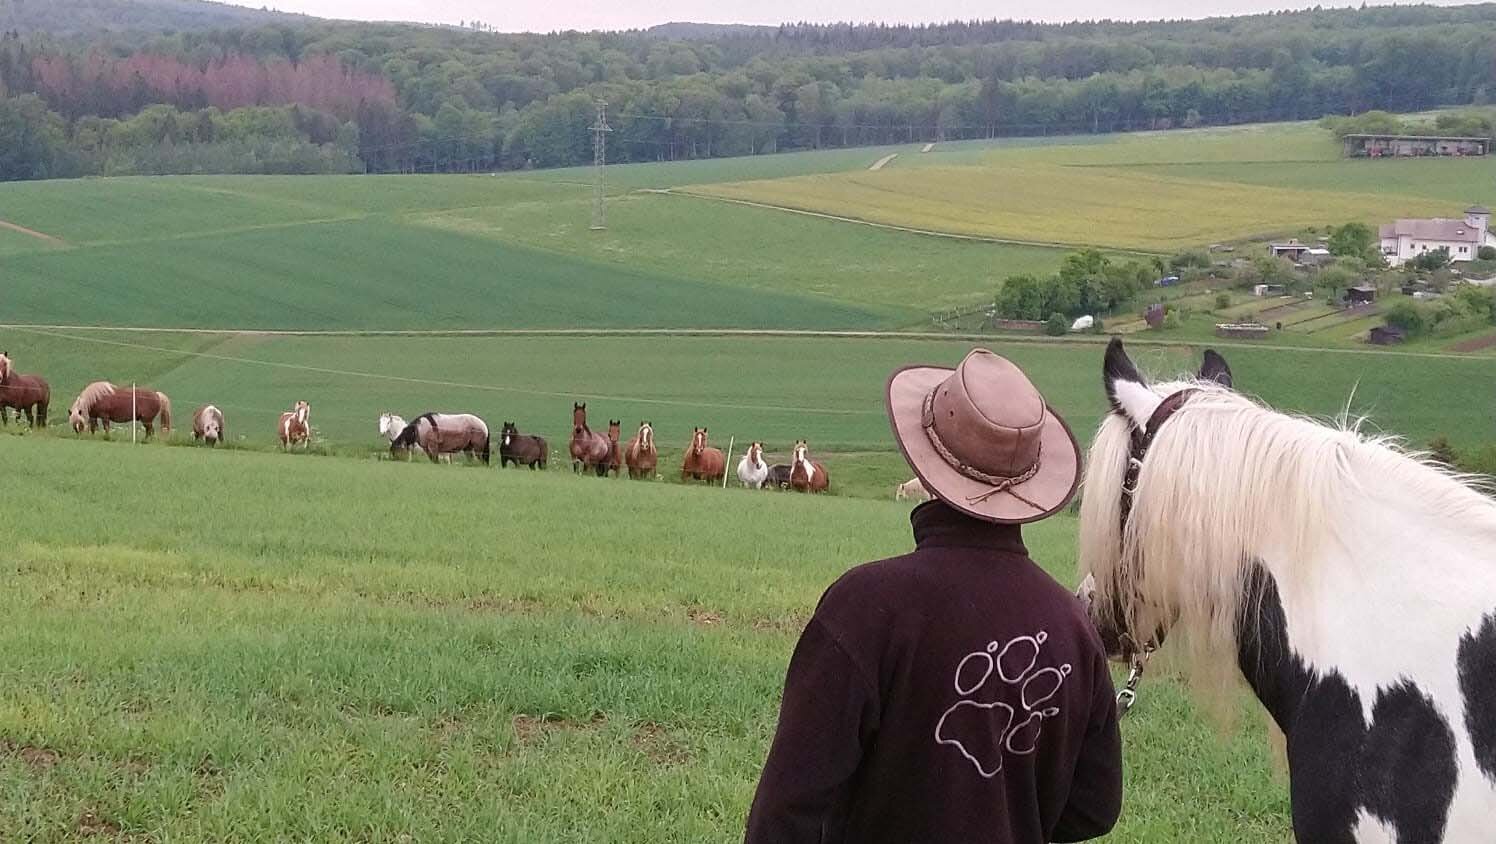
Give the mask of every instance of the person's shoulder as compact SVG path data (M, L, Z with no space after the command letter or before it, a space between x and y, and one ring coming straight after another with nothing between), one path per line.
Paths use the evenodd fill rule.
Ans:
M835 608L846 604L863 605L883 594L907 585L915 575L914 564L915 551L910 553L861 564L850 569L829 586L823 595L820 604L820 608Z

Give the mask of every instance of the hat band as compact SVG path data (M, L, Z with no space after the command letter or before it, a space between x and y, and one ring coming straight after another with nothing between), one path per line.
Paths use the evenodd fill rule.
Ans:
M994 495L1005 492L1042 513L1046 509L1011 488L1031 480L1039 471L1042 458L1042 439L1039 451L1032 465L1023 472L1015 476L1009 476L986 473L961 461L944 444L934 426L934 401L938 387L924 398L921 424L932 447L945 462L964 476L991 485L992 489L980 495L966 497L968 504L982 503Z

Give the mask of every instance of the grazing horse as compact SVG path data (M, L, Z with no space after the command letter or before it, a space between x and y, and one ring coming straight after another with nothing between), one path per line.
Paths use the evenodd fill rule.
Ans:
M490 439L488 426L480 417L470 414L425 413L407 425L390 445L392 457L417 446L424 450L433 463L439 463L442 455L463 452L471 459L480 459L484 465L490 465Z
M311 432L309 420L310 408L308 403L304 401L297 401L292 411L282 413L279 420L278 429L279 440L284 450L288 450L298 443L302 445L304 450L309 449Z
M102 425L107 435L112 423L142 423L147 439L154 435L154 422L159 415L163 434L169 436L171 431L171 404L169 398L163 393L147 389L118 387L112 383L101 381L88 384L70 407L69 420L75 433L81 434L86 426L91 435Z
M775 464L769 467L767 479L765 485L773 489L784 490L789 489L792 466L788 464Z
M895 490L895 500L901 501L905 500L926 501L930 500L931 496L919 478L913 478L897 486Z
M654 476L658 463L658 453L654 443L654 434L652 423L641 420L638 432L628 443L625 450L625 459L631 479L648 479Z
M527 465L532 469L545 470L548 460L548 446L546 440L539 436L520 434L513 422L503 422L500 447L501 468L506 467L511 462L518 466Z
M1294 834L1299 842L1490 842L1496 810L1496 503L1430 462L1406 454L1386 439L1279 413L1231 390L1230 368L1212 351L1197 378L1149 384L1114 338L1106 353L1102 376L1111 408L1093 442L1086 466L1079 555L1092 618L1111 654L1133 660L1136 676L1143 656L1173 630L1186 635L1196 687L1233 701L1239 674L1286 737Z
M623 463L622 449L620 444L621 430L621 420L610 420L607 435L610 450L605 466L603 474L612 473L616 476L620 474Z
M769 476L770 471L769 467L763 459L763 447L761 442L753 442L738 465L737 470L737 476L745 488L762 489Z
M692 440L684 455L681 477L683 482L690 479L718 482L724 480L726 459L722 451L708 446L708 432L706 428L694 428Z
M222 412L215 406L210 404L197 409L193 416L193 437L195 441L204 441L211 446L215 446L224 439L224 418Z
M822 463L812 461L808 454L808 443L804 440L798 440L794 446L789 483L789 487L798 492L820 493L829 489L829 475Z
M378 421L378 431L387 441L392 443L408 425L407 421L400 415L386 412L381 414Z
M32 428L41 427L45 429L47 412L50 402L50 386L41 376L17 374L8 353L0 352L0 423L9 425L9 409L16 408L18 424L23 412Z
M612 445L606 436L591 431L586 422L586 403L574 403L573 416L573 432L569 442L569 451L572 458L574 472L593 471L600 477L606 474L608 467L607 463L612 453Z

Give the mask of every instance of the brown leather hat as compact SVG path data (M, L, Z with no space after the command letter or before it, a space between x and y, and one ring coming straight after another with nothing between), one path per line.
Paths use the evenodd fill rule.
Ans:
M896 370L887 383L888 410L897 442L918 477L931 493L959 511L989 522L1019 524L1044 519L1066 506L1079 483L1080 450L1072 433L1016 364L985 349L974 349L956 369L917 365Z

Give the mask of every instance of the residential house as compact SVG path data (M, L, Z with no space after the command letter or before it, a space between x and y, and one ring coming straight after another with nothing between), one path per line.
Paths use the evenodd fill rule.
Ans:
M1466 210L1464 219L1402 219L1380 226L1381 253L1391 266L1397 267L1422 254L1443 248L1447 249L1452 263L1475 260L1482 246L1496 246L1496 236L1489 231L1491 211L1483 206L1472 206Z

